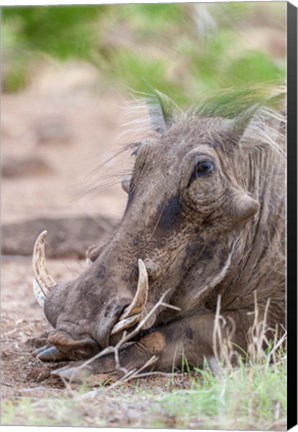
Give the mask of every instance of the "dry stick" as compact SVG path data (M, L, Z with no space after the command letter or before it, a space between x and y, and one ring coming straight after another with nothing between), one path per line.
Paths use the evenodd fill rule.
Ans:
M63 376L60 376L60 379L62 379L62 381L67 391L72 398L73 400L75 397L75 393L73 389L71 387L70 381L69 383Z
M251 358L249 359L251 363L255 363L256 354L255 343L256 338L254 335L254 334L256 331L257 326L259 319L259 312L257 304L257 294L255 290L254 292L254 320L253 325L252 325L250 330L251 336L251 341L250 354Z
M109 387L105 389L106 392L124 383L129 381L131 379L135 379L140 377L146 374L140 374L141 371L150 366L155 362L157 361L158 357L156 356L152 356L145 364L138 369L134 368L133 370L129 371L122 377L114 383ZM101 392L101 390L96 390L89 392L80 397L80 399L86 399L90 397L94 397L98 396Z
M132 372L128 372L126 375L114 383L109 387L106 390L108 391L120 384L129 381L130 379L134 379L139 377L140 372L150 366L157 361L158 357L156 356L152 356L145 364L138 369L134 369Z
M276 331L276 336L275 341L273 347L270 352L268 356L268 358L266 364L267 369L270 363L271 356L273 356L273 355L278 348L283 344L287 337L287 332L285 332L283 336L277 341L276 340L277 336L277 332ZM275 354L273 360L275 364L276 363Z
M151 317L158 307L162 306L179 311L181 310L180 308L163 302L164 298L165 298L169 291L168 289L162 296L160 299L153 307L138 325L135 329L126 335L124 334L122 338L115 347L115 348L119 348L123 343L127 342L132 338L136 336L141 330L144 325L149 319Z
M180 312L181 309L175 306L168 304L163 301L167 294L168 294L169 290L167 290L161 297L160 299L153 307L138 325L135 329L128 333L125 331L121 339L114 347L110 346L106 348L102 351L91 358L87 360L81 365L76 367L73 374L74 377L75 373L84 368L94 361L107 354L113 352L115 357L116 370L121 370L127 373L126 369L120 366L119 351L122 345L130 340L138 334L141 330L144 325L154 313L158 307L162 306L176 310Z
M120 365L119 351L119 347L124 343L123 340L126 336L127 335L127 331L124 331L122 337L120 341L116 346L114 349L114 357L116 370L123 371L126 375L128 372L128 370ZM117 347L118 345L118 349Z
M90 363L99 358L103 356L112 352L113 352L114 348L114 347L109 346L89 359L85 361L81 365L74 367L74 370L72 376L71 376L69 381L72 381L72 379L75 375L75 373L89 365ZM61 369L62 370L66 370L70 367L66 366L65 368ZM62 379L62 376L61 377Z
M221 330L219 321L220 319L220 313L221 297L222 296L218 295L217 302L215 317L213 335L213 349L214 353L215 361L220 371L220 357L218 349L217 338L222 341L221 336ZM212 363L211 365L209 361L209 365L212 370Z
M168 372L155 371L151 371L153 372L145 372L141 374L138 374L137 378L140 378L154 376L158 376L171 377L181 375L178 373L172 372L166 373Z
M160 299L153 307L138 325L134 330L129 333L125 332L124 331L123 336L121 339L116 345L114 348L115 362L120 367L119 354L119 349L122 345L130 340L138 334L141 330L144 325L149 319L160 305L169 308L180 311L180 308L177 307L163 302L164 298L165 298L169 291L170 290L167 290Z

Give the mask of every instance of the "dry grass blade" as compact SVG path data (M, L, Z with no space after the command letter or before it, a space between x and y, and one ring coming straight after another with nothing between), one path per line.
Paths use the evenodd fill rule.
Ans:
M254 315L254 321L248 332L248 345L245 357L251 366L256 364L263 365L267 368L272 362L277 363L280 356L280 351L285 345L287 334L285 330L281 338L278 328L272 329L267 323L270 304L270 297L267 301L261 315L259 306L257 300L257 295L254 291L254 311L250 313ZM221 371L224 367L228 369L240 364L239 363L240 355L239 349L243 351L233 343L233 336L235 332L235 322L231 319L226 319L220 314L221 298L219 294L218 298L214 324L213 339L214 358L207 359L210 367L216 375L220 375ZM273 335L273 340L268 338L268 334ZM268 347L271 347L268 353Z
M223 365L228 368L233 368L233 363L235 356L237 359L238 353L234 350L232 339L235 332L235 324L233 320L227 320L220 314L221 300L221 296L219 295L217 300L217 304L214 324L213 337L213 341L214 359L209 359L209 364L212 370L216 370L216 375L221 375L221 369Z
M287 334L286 330L285 332L278 340L277 334L278 334L276 330L275 332L275 336L272 349L270 351L267 358L266 366L268 367L272 360L275 363L279 362L278 361L278 356L276 356L276 352L277 354L279 350L280 349L285 345L287 338Z
M249 333L249 339L250 341L248 345L248 358L251 364L261 363L267 356L264 349L264 346L269 346L270 344L267 338L266 333L269 331L275 331L267 325L267 320L270 303L270 298L267 300L264 311L263 319L261 319L257 299L257 294L258 293L254 292L254 321ZM276 334L276 332L273 333Z

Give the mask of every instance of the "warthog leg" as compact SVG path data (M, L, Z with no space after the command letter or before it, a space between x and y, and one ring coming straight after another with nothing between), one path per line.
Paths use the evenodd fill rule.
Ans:
M118 361L120 365L120 371L125 370L139 369L153 356L157 356L157 360L148 370L172 370L176 367L180 368L184 360L189 366L198 367L203 366L204 358L214 358L214 340L215 314L204 311L198 312L194 315L144 333L143 337L128 346L119 349L117 363L114 351L100 357L96 356L86 362L73 362L68 366L52 372L70 381L82 381L87 377L93 374L106 373L119 371ZM233 328L232 343L241 350L246 350L246 336L249 328L253 323L253 314L247 314L247 310L225 312L220 316L228 323L233 321ZM226 327L222 332L223 337L230 331Z

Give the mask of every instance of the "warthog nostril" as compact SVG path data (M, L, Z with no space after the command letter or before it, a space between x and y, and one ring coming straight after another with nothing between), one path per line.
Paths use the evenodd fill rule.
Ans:
M105 310L101 312L97 326L96 333L96 339L98 343L102 349L109 345L110 337L112 330L114 326L119 320L121 316L126 309L131 304L131 299L124 298L120 300L115 299L113 302L112 300L106 305Z

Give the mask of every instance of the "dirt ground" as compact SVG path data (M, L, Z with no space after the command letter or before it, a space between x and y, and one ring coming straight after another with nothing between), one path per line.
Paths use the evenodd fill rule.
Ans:
M74 65L65 69L57 67L43 72L26 91L15 95L2 94L2 218L3 230L2 249L5 253L2 257L1 323L2 369L1 387L3 400L32 394L42 397L50 392L55 394L63 391L64 385L59 378L50 377L50 371L57 366L53 364L44 364L32 356L33 348L42 344L42 339L50 329L41 309L34 299L32 288L32 271L31 256L34 240L41 230L48 229L49 239L48 256L57 258L47 260L51 274L58 280L65 280L75 276L86 265L82 255L87 246L104 238L120 218L125 205L126 197L119 184L97 189L95 194L84 193L101 182L103 172L99 166L118 149L121 119L121 99L113 95L101 95L96 92L94 71L83 65ZM74 247L73 235L80 247L78 252Z

